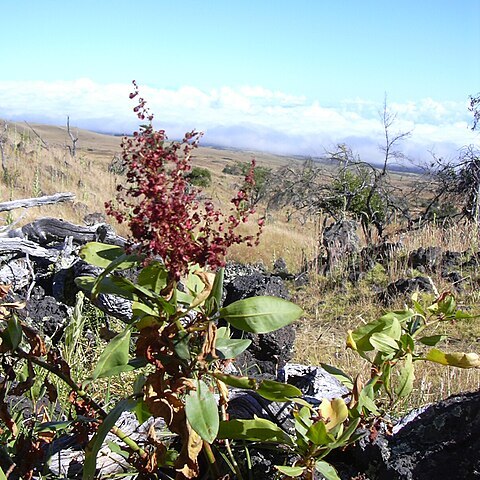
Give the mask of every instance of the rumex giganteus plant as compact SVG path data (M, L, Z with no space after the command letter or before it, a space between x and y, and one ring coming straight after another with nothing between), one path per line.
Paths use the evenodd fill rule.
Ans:
M107 212L121 222L127 222L131 231L132 247L138 253L151 257L156 255L160 256L171 278L177 280L188 271L189 266L194 264L214 270L224 265L228 248L234 244L246 243L250 246L259 242L263 220L258 221L259 228L256 237L239 235L236 230L240 223L247 222L250 215L254 213L248 202L249 190L254 186L254 160L246 177L244 186L231 201L232 206L227 216L214 207L212 201L205 201L202 206L198 199L199 190L188 183L187 176L191 169L191 152L197 147L202 134L195 131L187 132L181 142L168 142L164 130L155 130L152 123L154 117L149 111L143 98L139 97L138 104L134 110L141 121L147 120L131 138L125 138L122 144L124 161L127 166L127 186L118 185L117 203L107 202ZM135 90L129 98L137 98L139 94L137 85L134 81Z

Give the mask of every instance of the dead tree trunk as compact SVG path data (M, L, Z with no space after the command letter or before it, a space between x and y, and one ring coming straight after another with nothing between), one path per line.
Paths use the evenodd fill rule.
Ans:
M76 146L78 139L78 133L77 131L77 136L73 135L70 128L69 120L69 116L67 116L67 131L72 143L71 147L70 145L67 146L69 150L72 157L76 157Z
M0 203L0 212L5 211L10 211L19 208L28 208L63 202L67 201L71 201L75 198L75 194L67 192L65 193L59 193L52 195L33 198L16 200L9 201Z

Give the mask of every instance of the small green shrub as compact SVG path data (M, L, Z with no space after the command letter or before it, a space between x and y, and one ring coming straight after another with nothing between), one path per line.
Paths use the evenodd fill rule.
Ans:
M210 170L200 167L193 167L191 171L186 175L187 180L193 185L199 187L207 187L211 185L211 181L212 179Z

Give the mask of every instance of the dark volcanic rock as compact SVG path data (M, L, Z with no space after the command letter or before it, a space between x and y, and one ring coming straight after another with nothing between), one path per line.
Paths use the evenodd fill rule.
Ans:
M358 467L372 479L382 480L474 479L480 477L480 391L455 396L428 407L408 422L404 422L394 429L394 434L390 437L381 432L373 442L369 442L367 437L360 443L354 455Z
M251 339L252 343L247 351L246 351L236 359L236 364L242 372L252 375L263 373L275 377L279 368L281 368L291 359L295 337L294 327L290 325L274 332L263 334L253 334L233 330L233 336ZM230 264L225 268L224 299L223 305L226 306L238 300L259 296L273 296L288 299L289 293L282 279L278 277L265 272L264 268L260 266Z
M388 300L396 296L404 294L412 293L416 291L420 291L431 292L433 291L432 285L430 281L427 277L419 276L413 278L403 278L396 281L388 285L385 291L380 294L380 297L383 302L388 302Z
M33 293L27 301L25 309L17 311L20 317L29 320L29 323L36 329L54 340L60 339L69 317L69 310L67 306L58 302L53 297L46 295L41 287L36 287Z
M409 261L409 265L413 268L433 271L442 264L442 252L441 248L437 247L427 247L425 248L421 247L416 250L410 253Z

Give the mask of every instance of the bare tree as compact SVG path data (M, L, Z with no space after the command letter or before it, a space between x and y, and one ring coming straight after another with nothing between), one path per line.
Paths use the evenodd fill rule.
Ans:
M67 147L69 150L72 157L76 157L76 146L78 139L78 130L76 136L72 133L70 127L69 116L67 116L67 131L70 138L72 142L72 146L68 145Z
M0 147L1 163L4 173L7 169L6 161L5 146L7 139L8 125L5 121L3 125L3 130L0 134Z

